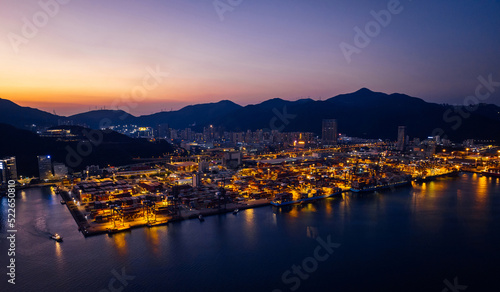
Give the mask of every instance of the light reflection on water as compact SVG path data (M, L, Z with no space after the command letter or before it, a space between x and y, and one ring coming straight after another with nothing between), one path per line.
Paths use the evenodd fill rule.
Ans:
M128 251L127 242L127 236L128 232L124 232L122 233L118 233L110 235L106 235L112 243L115 251L117 252L119 256L126 256L129 250Z
M328 218L332 218L333 214L333 209L332 204L325 204L325 211ZM326 200L330 200L332 199L328 199Z
M230 214L206 217L205 223L194 220L151 228L135 229L130 232L84 238L79 232L65 205L59 204L59 197L52 195L50 189L42 191L33 189L20 191L17 212L19 219L19 262L24 264L19 277L21 291L37 291L38 285L64 291L79 291L83 280L90 291L98 291L106 287L113 269L119 270L123 267L138 279L131 282L126 291L160 290L207 291L200 287L217 287L216 291L231 291L236 287L241 291L271 291L282 284L281 275L294 264L300 263L313 252L317 244L314 238L330 236L342 245L331 260L321 263L312 281L304 281L303 291L321 291L321 284L329 286L333 280L338 291L345 291L347 286L353 291L368 290L385 283L388 291L403 287L424 269L430 276L416 284L421 291L442 291L441 285L444 278L466 275L471 282L486 283L489 278L493 279L492 270L482 264L482 259L500 260L497 250L500 240L497 232L500 227L500 180L470 175L463 175L458 178L416 184L411 188L405 188L373 194L353 195L345 193L340 197L282 209L267 207L239 211L237 215ZM48 230L60 233L64 238L64 243L56 243L45 234ZM1 225L5 226L5 201L2 201ZM56 276L66 279L59 281Z
M164 230L164 228L156 227L152 227L154 228L148 228L145 232L146 242L149 249L155 256L160 256L161 250L161 244L159 234L160 230Z
M24 190L20 192L21 198L22 201L26 201L26 193Z
M59 242L55 242L55 254L58 259L58 262L63 262L63 254L61 244L63 244Z
M244 217L244 235L246 240L246 244L249 248L253 248L256 246L256 242L258 239L256 230L258 227L256 224L255 216L256 209L247 209L245 210L239 211L239 213L235 215L234 214L232 219L237 220L240 218L238 217Z

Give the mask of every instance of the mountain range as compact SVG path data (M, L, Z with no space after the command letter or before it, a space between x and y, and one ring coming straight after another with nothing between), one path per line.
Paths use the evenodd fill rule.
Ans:
M70 129L75 138L72 142L49 137L42 137L30 131L16 128L10 125L0 124L0 134L3 138L0 144L0 157L15 156L19 175L28 176L38 176L38 168L37 155L50 155L53 162L64 163L75 171L79 171L90 165L121 165L137 163L136 158L142 158L161 157L168 153L172 153L175 149L171 144L163 140L153 142L143 139L136 139L111 131L90 130L79 126L59 126L53 128L64 129ZM84 146L80 145L80 141L85 139L89 140L88 131L96 138Z
M228 131L241 131L263 129L279 130L285 132L313 132L320 135L322 119L337 119L339 132L351 136L367 138L397 139L397 126L406 126L408 135L412 137L424 138L434 134L456 141L467 139L490 140L500 141L500 107L492 104L480 104L470 109L460 106L432 103L400 93L388 94L373 91L364 88L352 93L339 95L322 101L307 99L292 101L275 98L253 105L242 106L227 100L214 103L191 105L176 111L160 112L151 115L135 116L120 110L99 110L86 112L68 117L56 115L36 109L20 106L8 100L0 99L0 122L24 129L33 124L44 127L48 127L69 121L96 129L104 125L135 124L139 126L155 127L159 124L167 124L172 128L181 129L190 127L198 131L209 125L221 127Z

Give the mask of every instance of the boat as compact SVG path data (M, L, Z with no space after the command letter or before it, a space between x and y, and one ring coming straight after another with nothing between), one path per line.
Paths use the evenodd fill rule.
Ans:
M394 183L390 183L381 185L377 185L359 188L360 187L356 187L350 188L350 191L356 193L361 193L372 192L389 189L404 186L411 185L411 180L406 180L408 181L403 181Z
M486 171L482 171L481 174L488 177L495 177L499 178L500 176L500 169L490 169Z
M51 234L50 238L58 242L62 242L63 240L63 238L59 235L57 233L52 235Z
M426 182L433 181L439 178L443 177L454 176L458 176L459 172L460 171L453 170L453 171L445 173L434 175L424 176L420 176L416 178L415 177L415 182L421 183L422 182Z
M157 222L152 222L147 224L147 226L151 228L152 227L163 225L169 224L168 223L168 221L155 221Z
M292 195L289 193L285 193L276 195L276 198L269 203L274 206L279 207L296 204L301 204L307 202L323 199L341 194L341 192L342 192L340 188L336 188L336 189L332 194L326 195L321 195L317 196L307 197L302 196L300 199L296 200L292 200Z
M127 226L123 225L121 226L114 227L112 228L108 228L107 231L108 234L113 234L118 233L124 231L128 231L130 230L130 226Z
M201 214L198 216L198 218L200 221L201 222L205 221L205 220Z
M63 200L61 200L60 202L61 204L65 204L67 203Z
M239 209L235 209L233 212L234 216L235 215L239 212Z

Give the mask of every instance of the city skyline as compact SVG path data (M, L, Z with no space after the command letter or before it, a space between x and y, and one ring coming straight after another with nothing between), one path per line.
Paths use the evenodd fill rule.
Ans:
M469 291L487 291L496 286L494 263L500 260L500 77L499 0L470 1L462 0L365 0L351 1L329 0L218 0L196 1L113 0L101 1L52 0L3 0L0 15L0 143L0 248L4 259L0 288L6 291L274 291Z
M149 73L150 88L131 113L136 115L148 114L158 109L178 109L189 104L231 100L241 105L254 104L274 97L293 100L302 98L325 99L364 87L383 92L399 92L422 98L430 102L460 104L475 91L480 75L498 81L500 64L496 54L500 44L496 37L499 20L496 16L499 6L497 0L478 3L454 2L361 1L356 3L320 2L314 5L304 2L289 3L257 1L241 1L229 10L218 9L210 2L195 4L176 0L165 3L122 1L108 1L97 6L71 1L46 1L43 7L36 1L10 2L9 9L1 12L1 32L6 37L0 45L4 65L1 70L2 86L0 96L25 106L38 107L50 112L68 115L97 107L113 108L113 104L122 102L122 96L131 95ZM498 91L489 97L488 103L499 104Z

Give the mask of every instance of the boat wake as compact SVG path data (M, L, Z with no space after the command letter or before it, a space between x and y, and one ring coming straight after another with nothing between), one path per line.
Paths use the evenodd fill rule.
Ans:
M30 224L29 228L25 228L26 232L30 234L37 237L46 238L50 237L53 233L49 229L46 223L46 218L44 217L37 217L32 224Z

